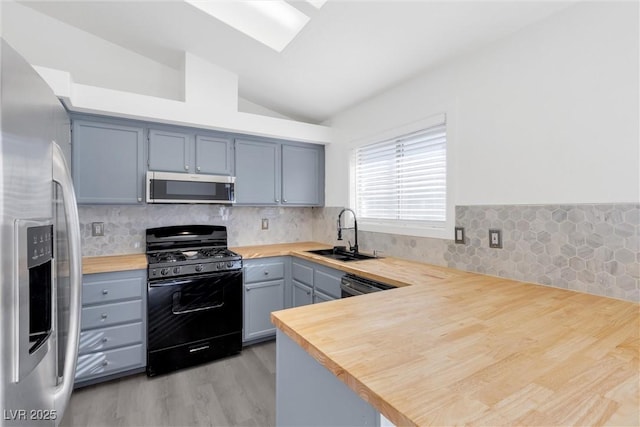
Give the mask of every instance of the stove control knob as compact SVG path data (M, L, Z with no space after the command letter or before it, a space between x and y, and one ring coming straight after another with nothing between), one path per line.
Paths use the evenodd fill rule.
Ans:
M195 266L195 271L198 272L202 272L204 268L205 267L201 264L199 264Z
M216 264L216 268L219 270L224 268L224 263L222 262L220 262Z
M170 269L168 268L163 268L161 271L161 275L165 276L169 274L170 273Z
M173 273L175 274L179 274L181 269L179 266L173 268Z
M233 261L230 261L226 263L226 267L229 268L233 268L234 264Z

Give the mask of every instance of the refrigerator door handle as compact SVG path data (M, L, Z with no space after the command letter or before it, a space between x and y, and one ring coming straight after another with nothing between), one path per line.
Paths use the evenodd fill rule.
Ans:
M68 404L73 388L77 359L80 330L81 297L82 287L82 271L81 242L77 204L70 174L61 148L54 141L53 145L53 181L58 183L62 189L69 250L69 279L70 287L69 326L62 377L62 381L56 388L54 398L54 407L61 415Z

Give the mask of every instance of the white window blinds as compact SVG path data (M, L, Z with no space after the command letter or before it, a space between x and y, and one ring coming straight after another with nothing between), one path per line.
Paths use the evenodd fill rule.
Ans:
M443 123L412 134L360 147L355 152L355 198L358 218L388 221L421 221L443 226L446 218L446 127Z

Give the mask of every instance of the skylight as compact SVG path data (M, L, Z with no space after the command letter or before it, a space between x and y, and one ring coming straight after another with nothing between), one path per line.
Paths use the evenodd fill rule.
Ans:
M318 9L319 9L325 4L327 0L307 0L308 4L309 3Z
M230 26L279 52L283 50L296 36L308 22L310 18L296 8L282 0L229 0L225 1L183 0L187 3L195 7ZM306 0L318 8L322 7L324 1Z

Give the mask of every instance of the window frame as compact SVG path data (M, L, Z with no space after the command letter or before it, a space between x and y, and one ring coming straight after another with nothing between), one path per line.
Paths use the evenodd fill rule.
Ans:
M349 151L349 207L358 213L356 207L356 150L363 146L385 141L402 138L404 136L444 123L446 127L446 187L445 220L441 222L430 222L399 220L390 220L370 219L358 217L358 224L359 230L366 231L411 236L453 240L454 230L454 219L453 168L453 142L455 135L451 114L439 113L411 123L393 128L352 142Z

